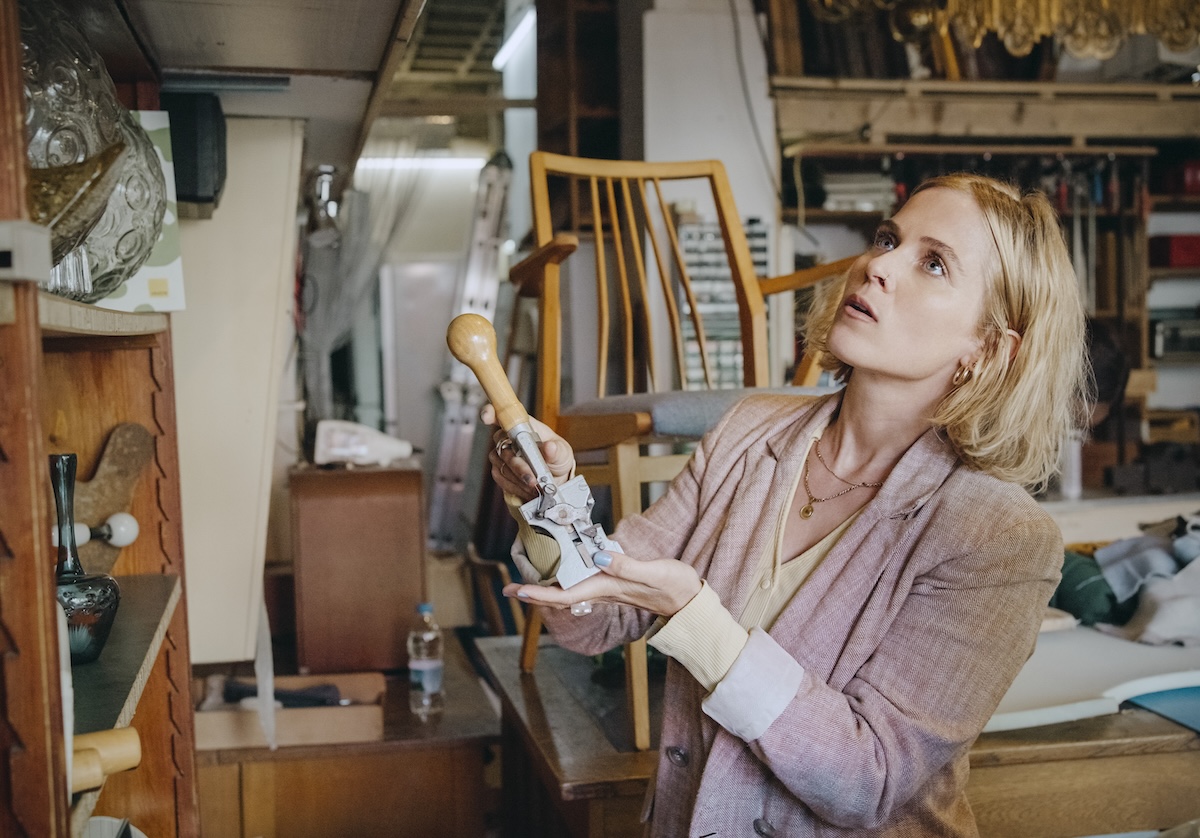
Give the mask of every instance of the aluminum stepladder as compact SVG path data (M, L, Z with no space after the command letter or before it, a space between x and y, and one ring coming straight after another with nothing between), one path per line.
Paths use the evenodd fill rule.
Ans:
M439 437L429 510L427 547L434 552L464 551L468 536L462 512L465 481L470 466L479 411L486 398L471 370L447 353L447 376L439 387L442 401L441 431ZM455 300L453 315L472 313L482 316L490 322L494 319L500 282L499 258L503 237L507 198L512 178L512 164L502 150L494 155L480 172L470 244Z

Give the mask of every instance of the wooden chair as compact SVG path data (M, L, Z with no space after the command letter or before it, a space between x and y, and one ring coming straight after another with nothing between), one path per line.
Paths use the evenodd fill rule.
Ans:
M696 441L745 390L715 387L711 350L716 339L731 340L742 357L742 388L769 387L766 295L810 287L823 280L843 275L853 258L760 281L722 163L715 161L657 163L582 159L535 151L530 158L535 251L509 271L520 295L538 298L537 391L532 413L568 440L579 455L602 451L603 462L581 464L578 470L593 487L604 483L612 488L613 523L642 509L642 484L671 480L687 462L688 453L656 450L683 441ZM625 648L636 748L650 747L644 640ZM596 334L595 388L590 398L581 394L579 358L564 358L564 333L576 334L586 329ZM736 322L730 334L715 336L705 328L714 322L711 274L729 274L734 298L722 302ZM541 622L534 609L527 620L521 668L533 670ZM819 367L810 356L797 365L794 384L815 385ZM689 259L682 235L698 233L705 237L703 253ZM570 364L576 400L563 405L563 376ZM716 222L705 231L687 225L689 216ZM591 251L590 263L567 257L584 248Z
M493 636L501 636L509 633L505 621L502 609L507 608L516 634L523 634L525 630L525 617L520 605L515 599L505 599L503 604L497 592L512 581L507 567L501 562L485 559L480 556L474 544L467 543L467 562L473 587L479 598L489 634Z

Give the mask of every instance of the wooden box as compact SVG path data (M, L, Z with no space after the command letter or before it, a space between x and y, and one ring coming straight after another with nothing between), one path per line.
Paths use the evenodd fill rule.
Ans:
M372 672L319 676L282 676L275 678L275 688L282 690L300 690L320 684L332 683L338 687L341 696L355 702L346 706L335 706L276 708L276 741L278 746L320 745L383 740L383 700L387 684L382 674ZM196 750L217 750L268 747L256 711L231 703L212 710L199 711L195 714ZM201 688L194 690L194 696L204 692Z
M424 563L425 535L421 470L414 468L360 468L341 470L306 469L293 471L290 478L293 531L297 660L301 673L317 673L399 669L407 666L406 635L416 620L416 605L425 599Z

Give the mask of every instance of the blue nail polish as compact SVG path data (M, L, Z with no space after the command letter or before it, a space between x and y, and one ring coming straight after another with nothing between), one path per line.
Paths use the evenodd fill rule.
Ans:
M517 596L520 598L528 598L529 596L528 592L521 590L522 591L518 591Z
M602 567L610 567L612 560L612 556L605 552L598 552L593 555L593 560L596 565Z

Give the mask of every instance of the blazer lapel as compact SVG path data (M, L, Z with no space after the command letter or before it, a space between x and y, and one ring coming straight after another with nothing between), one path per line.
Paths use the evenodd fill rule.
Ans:
M959 463L951 447L934 428L929 430L912 445L889 475L884 484L781 613L769 632L780 644L792 650L801 664L827 680L842 656L844 643L855 630L857 620L882 578L894 562L903 560L913 527L923 527L919 512Z
M722 596L722 600L733 615L741 613L749 596L754 574L752 570L773 540L780 510L803 463L806 441L811 434L824 427L840 402L840 392L805 404L794 416L781 420L776 429L771 429L747 448L743 455L748 460L744 479L730 513L731 520L755 521L746 539L739 543L729 540L722 540L708 573L708 581Z

